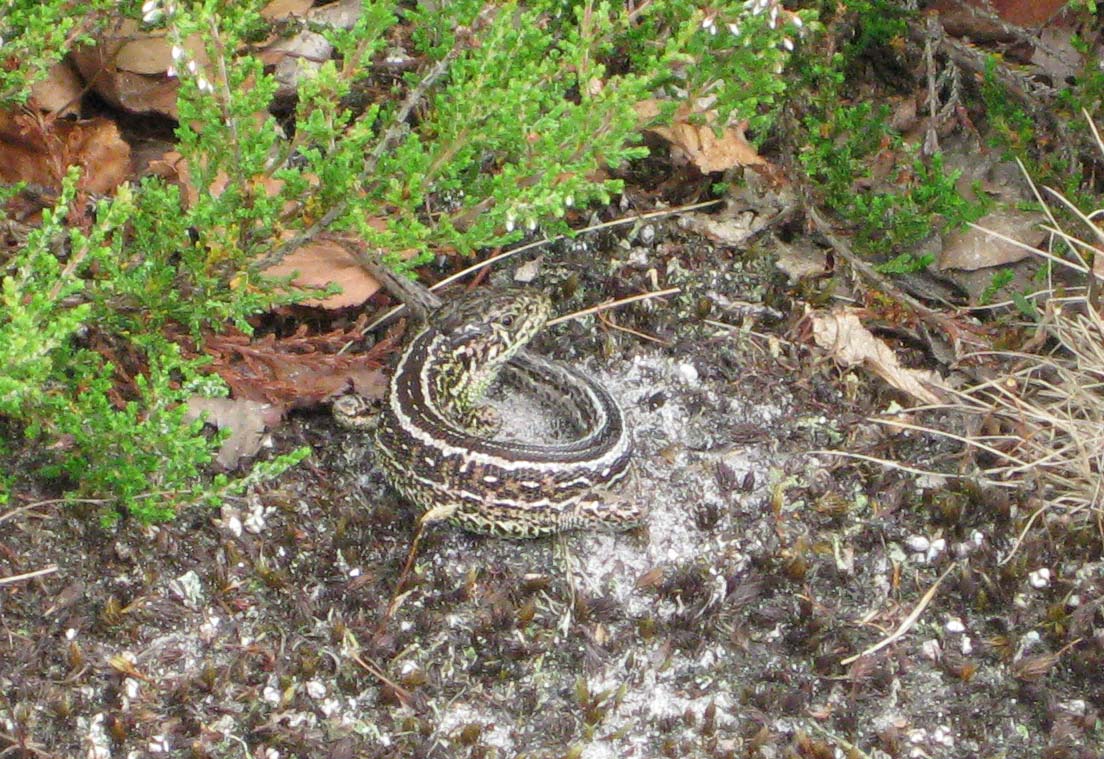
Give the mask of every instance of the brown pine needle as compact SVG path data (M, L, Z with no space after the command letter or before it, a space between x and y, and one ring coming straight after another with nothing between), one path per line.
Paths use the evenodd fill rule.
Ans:
M894 632L877 643L869 647L860 653L841 660L840 664L845 666L850 664L862 657L870 655L887 647L903 637L916 622L933 599L938 588L951 571L956 568L958 562L954 562L944 571L931 587L921 598L918 604L902 622Z
M680 292L681 288L676 287L663 290L648 292L605 303L555 318L549 321L546 326L550 326L584 316L597 313L631 303L649 299L669 296Z
M19 582L37 577L48 575L58 571L57 565L49 565L41 569L16 575L0 577L0 586Z

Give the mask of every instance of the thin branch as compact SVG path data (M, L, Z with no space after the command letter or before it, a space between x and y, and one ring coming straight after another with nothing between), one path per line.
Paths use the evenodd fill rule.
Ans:
M10 584L51 574L58 571L57 565L49 565L41 569L17 575L13 575L4 577L0 577L0 586Z
M446 71L461 51L462 45L458 42L445 57L436 63L433 67L408 94L390 125L367 158L357 180L357 184L364 182L374 171L380 159L407 129L407 119L424 97L426 93ZM349 209L349 199L342 199L312 225L283 243L254 264L258 270L267 269L283 260L288 254L315 238Z
M412 283L407 280L395 281L398 277L380 261L379 257L362 250L355 250L346 246L363 266L375 277L388 292L402 302L378 317L361 329L361 334L367 334L401 313L408 306L408 298L404 293ZM531 242L493 256L457 272L432 285L425 294L417 297L422 301L419 305L427 309L437 308L442 301L432 292L440 289L468 275L512 256L567 238L567 235L559 235L552 238ZM650 212L638 215L628 216L576 230L573 234L577 236L619 226L696 210L716 205L724 201L715 200L690 205ZM423 314L415 314L421 318Z
M546 326L553 326L560 323L584 316L597 313L639 301L668 296L681 292L681 288L675 287L662 290L643 293L598 305L558 317L547 322Z
M638 222L692 211L717 205L723 202L722 200L712 200L674 208L655 211L631 216L627 216L583 228L574 232L575 236ZM510 257L566 238L568 235L559 235L552 238L531 242L498 254L457 272L431 286L432 290L440 289L474 272Z
M899 288L887 277L878 272L875 268L855 254L847 243L835 235L831 227L820 215L812 203L805 203L805 212L808 219L812 221L817 230L839 256L845 260L855 271L868 280L885 293L912 309L920 319L938 328L957 340L963 332L963 325L928 307Z

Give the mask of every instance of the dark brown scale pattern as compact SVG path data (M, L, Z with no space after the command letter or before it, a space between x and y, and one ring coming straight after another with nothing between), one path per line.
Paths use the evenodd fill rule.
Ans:
M390 483L408 499L426 510L428 519L446 519L468 530L505 537L528 538L576 528L624 529L640 523L645 515L635 504L609 497L605 490L628 474L633 446L621 409L607 391L578 371L520 351L546 322L551 308L543 295L525 290L505 292L475 291L437 310L404 350L389 386L375 436L377 462ZM573 439L548 445L495 440L475 425L484 416L478 404L486 390L505 368L506 377L560 412L578 434Z

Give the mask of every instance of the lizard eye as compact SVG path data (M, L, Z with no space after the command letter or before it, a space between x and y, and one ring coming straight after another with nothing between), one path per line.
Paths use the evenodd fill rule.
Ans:
M502 318L502 324L507 327L513 326L514 319L514 315L507 315Z

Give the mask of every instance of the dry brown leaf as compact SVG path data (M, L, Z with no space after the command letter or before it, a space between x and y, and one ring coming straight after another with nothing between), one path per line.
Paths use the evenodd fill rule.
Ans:
M293 16L303 16L313 6L313 0L273 0L264 6L260 13L265 18L269 20L283 20Z
M704 173L717 172L740 166L764 165L766 162L745 139L744 132L746 122L737 125L725 127L718 136L711 125L696 125L686 122L681 122L668 127L661 127L650 130L671 142L673 147L682 150L690 161Z
M83 86L76 70L66 59L52 65L44 78L32 85L32 104L43 112L56 116L78 115Z
M340 285L342 292L322 298L313 298L302 301L304 305L334 309L361 304L378 291L381 286L356 260L344 247L332 241L321 240L308 243L292 252L279 263L265 271L266 275L277 278L296 274L293 284L305 288L314 287L323 288L331 284Z
M970 271L1013 263L1033 255L1030 250L975 227L969 227L963 230L952 233L945 238L938 262L939 270L956 269ZM1042 244L1046 233L1038 226L1044 219L1043 214L1008 209L987 214L977 222L978 226L1033 247Z
M79 165L82 171L79 187L84 191L102 194L110 191L128 177L130 150L113 121L100 117L77 122L61 119L41 118L25 112L16 114L0 111L0 182L11 183L22 181L58 189L69 165Z
M761 216L751 209L743 209L737 210L727 209L719 214L695 213L686 213L681 218L690 229L704 235L719 245L740 248L761 229Z
M195 419L205 416L205 421L221 430L230 429L230 435L223 441L216 458L217 464L228 470L236 468L242 459L254 456L261 448L265 431L279 424L283 415L279 408L270 404L237 398L210 398L194 396L187 403L187 419Z
M824 250L808 242L796 241L792 244L786 244L778 241L775 265L780 270L786 274L791 284L795 284L804 278L821 276L828 272L829 268L827 256Z
M317 31L304 30L290 37L271 40L261 52L260 57L266 66L272 66L274 75L279 85L276 95L278 100L294 97L300 78L305 71L316 70L332 56L333 48L328 39ZM362 15L362 2L358 0L341 0L313 8L309 2L295 2L291 0L278 0L266 8L264 13L269 18L284 18L293 15L307 19L313 29L328 27L343 29L352 29Z
M187 161L177 151L168 151L159 157L149 161L148 173L159 176L180 186L186 207L190 207L198 201L198 189L192 180ZM274 197L283 190L284 181L268 176L260 176L253 179L254 185L260 187L268 197ZM230 182L229 176L221 170L216 175L208 189L212 196L219 197ZM283 206L284 213L293 210L294 201L289 201ZM312 185L317 185L317 178L310 174L308 178Z
M72 52L71 57L84 79L102 97L110 103L125 110L138 113L155 112L177 118L176 100L179 81L166 75L172 63L172 43L161 33L143 32L135 21L127 19L108 32L93 47L79 47ZM201 39L194 34L183 43L187 57L205 69L208 62Z
M929 388L943 388L942 380L933 372L910 369L901 366L896 356L888 346L863 327L857 315L849 309L838 309L829 313L817 312L810 315L814 339L818 346L825 350L839 363L847 367L862 365L879 376L892 386L925 403L932 404L939 403L941 398Z
M715 110L695 111L685 102L676 112L671 125L651 127L647 130L658 135L671 143L673 152L679 151L703 173L717 172L740 166L762 166L768 164L746 140L744 132L747 122L724 126L718 133L715 127L717 119ZM655 118L659 111L657 101L649 100L637 104L637 113L643 122ZM691 123L697 121L704 123Z
M349 346L363 341L361 331L367 317L362 316L346 329L318 335L307 335L305 326L296 334L279 338L271 335L258 340L232 330L203 336L202 348L213 360L212 367L231 389L233 397L271 404L283 411L293 408L311 408L351 389L368 398L381 398L386 383L380 370L383 357L395 347L395 341L384 339L367 350L346 350ZM188 345L190 341L180 336L181 341Z
M293 283L296 287L321 289L335 283L342 288L342 292L325 297L302 300L303 305L333 309L343 308L361 304L379 290L379 283L364 270L344 247L332 241L320 240L307 243L289 254L279 263L265 270L265 274L276 279L296 275ZM193 182L186 162L179 153L172 151L149 163L149 172L180 184L186 206L193 206L198 198L198 189ZM269 177L259 177L256 181L270 197L277 195L283 188L283 181ZM208 191L216 197L224 190L229 180L225 173L219 172ZM381 220L368 220L381 228L385 223ZM285 211L291 210L291 200L285 207Z
M984 9L990 2L992 7L1003 20L1021 26L1039 26L1050 20L1066 6L1066 0L972 0L972 4Z

